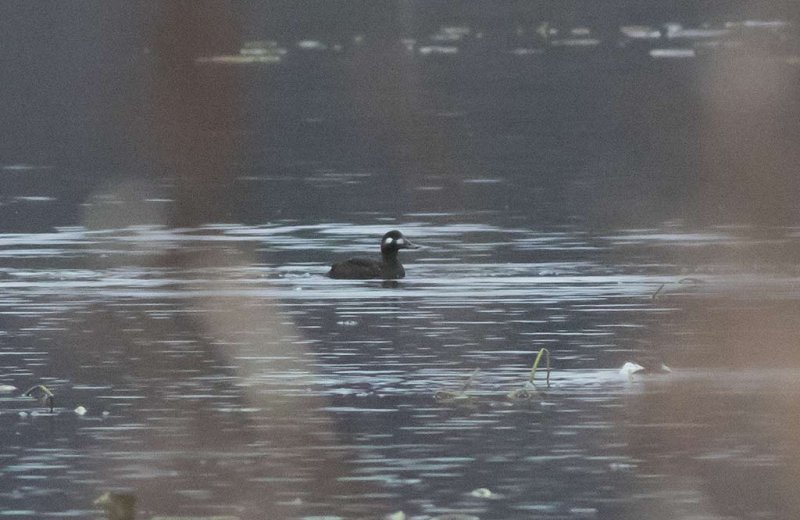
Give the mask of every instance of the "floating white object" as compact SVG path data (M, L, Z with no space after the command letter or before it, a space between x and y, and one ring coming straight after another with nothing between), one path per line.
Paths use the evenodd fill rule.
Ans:
M595 517L598 513L598 509L589 507L574 507L569 509L569 513L576 515Z
M2 384L4 385L0 385L0 394L9 393L15 392L18 388L12 385L8 385Z
M622 376L630 377L634 374L646 370L643 366L636 363L630 362L626 362L621 368L619 372Z
M680 59L687 58L694 58L696 55L694 48L661 48L657 49L651 49L648 54L653 58L676 58Z
M531 48L525 47L517 47L507 52L516 56L521 56L538 55L544 53L544 49L535 47Z
M352 327L358 325L358 321L354 320L340 320L342 321L337 321L337 325L342 326Z
M638 25L633 25L629 26L620 26L620 32L625 36L632 39L659 39L661 35L660 31L650 26Z
M310 51L324 51L328 49L327 45L319 41L313 40L301 40L295 45L300 49Z
M470 495L474 497L481 498L491 498L493 495L492 491L487 488L478 488L470 492Z
M82 416L86 414L87 413L87 409L83 406L79 406L75 408L74 411L77 415Z
M458 53L460 49L456 46L446 45L429 45L427 46L423 46L418 48L418 53L423 56L434 55L453 55Z
M620 374L631 379L633 375L640 375L667 374L673 371L666 365L662 363L657 365L653 365L646 367L634 362L626 362L619 371Z

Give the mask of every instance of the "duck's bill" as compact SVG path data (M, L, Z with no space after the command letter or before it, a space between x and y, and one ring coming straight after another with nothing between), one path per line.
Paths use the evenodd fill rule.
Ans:
M412 249L422 249L423 247L412 242L405 238L399 241L398 240L398 244L401 248Z

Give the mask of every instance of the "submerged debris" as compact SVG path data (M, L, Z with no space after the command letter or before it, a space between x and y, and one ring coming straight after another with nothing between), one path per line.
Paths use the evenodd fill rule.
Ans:
M213 516L154 516L149 520L241 520L239 516L223 515L217 515ZM341 517L320 517L320 519L341 520Z
M523 387L512 391L507 394L507 398L514 400L526 400L531 398L538 394L538 388L536 387L535 378L537 369L544 354L546 358L546 370L547 368L546 384L549 389L550 385L550 374L551 370L550 359L550 354L548 348L541 348L538 353L535 359L530 373L529 380L524 383Z
M439 401L444 401L465 400L471 397L466 393L472 385L480 369L476 368L469 377L460 391L441 390L434 393L434 398Z
M508 398L514 400L529 400L538 395L538 390L533 384L529 382L525 382L522 388L517 389L510 392L507 395Z
M135 516L135 507L136 499L135 495L131 494L105 492L93 501L93 505L102 507L106 513L107 520L134 520Z
M45 386L41 384L38 384L25 391L23 395L36 398L43 406L49 406L50 411L52 414L54 407L54 394Z
M105 511L107 520L135 520L136 512L135 513L136 497L134 494L106 492L93 501L93 505L102 507ZM150 520L240 520L239 516L229 515L216 515L212 516L153 516Z

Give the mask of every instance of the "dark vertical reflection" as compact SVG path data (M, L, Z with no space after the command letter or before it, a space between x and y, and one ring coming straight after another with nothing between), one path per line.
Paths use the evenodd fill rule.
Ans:
M731 220L772 225L784 225L797 216L797 198L800 188L795 174L800 158L794 138L800 129L794 115L798 109L797 74L795 70L765 56L762 49L756 48L721 56L712 63L700 78L701 110L699 114L701 153L699 193L710 213Z
M140 449L144 455L143 471L158 474L165 459L176 468L179 485L194 489L211 489L220 510L243 518L286 517L286 502L313 494L326 497L352 491L352 486L338 486L336 478L343 470L330 421L321 409L322 399L286 396L284 387L265 388L261 381L270 374L293 369L305 375L312 370L297 342L300 338L291 321L283 319L280 304L267 298L229 297L234 282L226 275L234 269L255 264L251 250L228 245L199 248L186 244L149 251L140 261L168 267L170 275L190 283L186 297L157 303L171 309L171 319L155 322L144 314L122 324L112 309L94 308L91 329L96 333L84 341L101 350L111 336L116 348L125 351L126 363L107 374L117 389L134 380L145 396L140 405L121 412L153 426L135 437L131 449ZM236 210L235 169L240 153L242 87L236 74L212 74L197 67L193 59L206 52L238 47L241 36L230 2L161 2L149 15L147 29L150 35L148 96L141 96L143 118L134 109L129 114L145 159L137 160L155 181L174 182L174 211L171 221L162 219L156 223L185 228L233 220ZM144 513L173 513L193 510L177 489L165 494L161 479L131 480L115 467L105 467L108 486L132 486ZM125 227L136 223L131 211L111 209L109 213L86 211L89 227ZM198 394L233 400L259 411L255 417L240 416L234 429L224 406L206 406ZM169 356L156 345L175 337L188 338L190 355ZM197 299L189 295L198 272L204 272L214 289L211 296ZM317 461L310 469L299 469L285 459L300 455ZM184 400L171 399L164 389L185 387ZM283 434L265 434L257 424L265 420ZM133 328L143 331L140 336L115 335L113 331ZM166 418L158 419L149 414L162 409L170 410ZM328 446L324 453L306 453L307 447ZM258 487L250 481L265 476L271 482ZM256 457L259 465L247 466L236 462ZM263 360L273 356L282 360L265 366ZM119 194L129 180L112 188ZM198 388L198 378L209 382ZM153 458L153 452L171 455ZM72 359L86 359L87 353Z
M145 131L152 132L156 155L154 162L175 178L176 215L174 224L186 226L209 222L224 221L230 217L230 182L233 175L232 165L238 152L236 144L236 122L240 93L236 75L219 75L208 78L195 66L194 59L206 50L235 47L239 37L234 14L230 2L177 1L162 3L153 21L153 49L155 66L152 73L153 117Z

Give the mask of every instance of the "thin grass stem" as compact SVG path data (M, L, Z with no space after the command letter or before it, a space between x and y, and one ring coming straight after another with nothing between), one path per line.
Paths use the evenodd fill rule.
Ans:
M529 382L535 386L535 376L539 365L544 354L545 355L546 361L547 376L546 377L546 383L549 388L550 384L550 374L551 370L550 357L550 351L546 348L541 348L538 353L533 363L529 379Z

